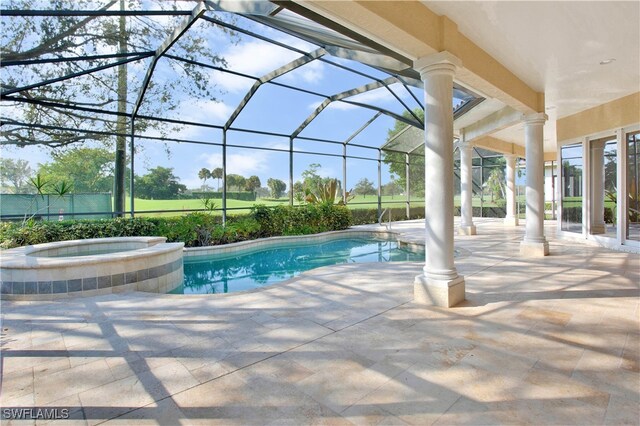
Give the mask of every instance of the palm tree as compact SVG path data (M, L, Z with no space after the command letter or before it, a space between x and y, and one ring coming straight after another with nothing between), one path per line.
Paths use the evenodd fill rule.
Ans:
M205 168L202 168L198 173L198 177L203 180L203 184L202 188L203 192L205 189L206 181L207 179L212 177L212 175L211 171Z
M223 175L223 169L219 167L212 170L211 173L210 177L218 180L218 193L220 190L220 179L222 179Z

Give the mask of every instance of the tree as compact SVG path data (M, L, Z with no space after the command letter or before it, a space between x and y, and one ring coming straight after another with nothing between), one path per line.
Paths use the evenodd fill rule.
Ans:
M491 202L493 202L497 199L504 199L504 193L505 177L503 171L499 168L493 168L490 173L488 178L484 184L486 189L490 192L491 196Z
M285 191L287 186L286 185L282 180L272 178L268 178L267 184L271 192L271 196L276 199L280 198Z
M28 188L28 182L33 172L28 161L22 159L16 160L9 158L0 158L0 186L4 187L8 181L14 187L14 193L26 192Z
M206 184L206 179L211 178L211 173L208 169L204 168L202 168L198 173L198 177L203 180L203 184L202 188L204 192Z
M246 179L246 178L240 175L236 174L230 174L228 175L227 176L227 188L228 190L232 190L241 191L245 185Z
M149 170L148 174L140 177L136 176L135 182L136 188L136 194L139 198L148 199L175 199L186 191L186 186L179 183L179 178L173 174L173 168L167 168L159 166Z
M362 196L371 195L375 195L377 191L376 190L373 185L373 183L366 178L362 178L355 186L353 191L354 195L364 195Z
M219 180L218 181L218 193L220 190L220 181L223 177L223 169L219 167L212 170L211 171L211 178Z
M14 98L35 101L47 101L47 105L36 102L28 103L5 101L15 109L7 121L10 125L3 127L3 142L20 146L39 144L57 147L90 140L101 141L115 152L115 210L121 212L124 208L126 143L131 124L125 114L134 108L149 64L140 57L127 63L118 63L121 59L106 58L95 53L122 54L154 50L166 41L183 19L179 16L169 16L158 19L146 16L138 16L134 19L123 15L116 21L95 16L47 16L35 18L28 16L11 17L3 21L3 45L0 52L4 62L37 60L47 58L80 57L81 61L44 62L26 69L22 66L3 67L3 90L9 91L62 76L69 76L81 70L95 70L90 73L65 80L62 84L51 84L13 93ZM227 63L213 48L217 43L210 43L203 31L187 31L171 46L171 54L187 59L183 62L166 56L162 59L176 77L155 79L147 88L140 108L146 115L162 116L164 112L175 110L182 100L178 93L183 93L192 99L215 100L216 87L208 70L188 61L199 61L222 67ZM95 8L93 0L58 0L50 3L53 10L91 10ZM139 134L152 129L164 136L180 126L167 126L154 120L135 120L135 131ZM115 5L121 9L142 10L145 5L143 0L110 0L100 10L112 9ZM6 9L31 9L32 0L6 0L3 5ZM156 3L163 9L170 10L178 8L177 1L164 1ZM99 114L97 110L117 111L119 115ZM237 42L237 34L230 32L230 42ZM73 105L84 107L85 111L66 108ZM41 127L29 127L34 123Z
M391 196L392 200L394 196L402 193L402 188L395 180L391 180L391 181L381 186L381 191L382 195Z
M297 180L294 184L293 188L294 198L300 205L304 200L306 195L305 192L305 188L302 182L298 181Z
M317 163L311 163L306 170L302 172L303 186L303 190L308 190L312 191L316 190L323 181L322 177L318 174L318 170L321 168L321 165Z
M261 187L261 182L258 176L253 175L248 178L245 183L244 188L246 191L254 193Z
M409 180L411 193L420 196L424 196L425 183L424 166L425 168L424 155L420 154L418 155L410 155L410 173ZM390 173L394 176L394 179L400 187L406 188L406 157L404 153L383 151L383 162L389 166ZM396 120L393 128L388 131L387 141L408 126L406 123ZM413 112L422 120L424 120L424 109L417 108ZM404 111L403 116L408 118L412 117L408 111Z
M113 153L104 148L94 148L70 147L53 150L51 154L53 161L40 165L38 173L48 181L66 181L73 185L74 192L79 193L112 192L114 165Z

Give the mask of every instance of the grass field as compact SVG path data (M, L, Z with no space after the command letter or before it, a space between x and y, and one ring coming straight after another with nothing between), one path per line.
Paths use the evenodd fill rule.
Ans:
M187 212L191 210L204 208L203 201L198 199L170 200L150 200L135 198L135 207L136 215L143 216L174 216L183 214L181 211ZM227 204L228 214L234 214L235 211L239 214L247 213L254 205L259 204L270 206L283 205L288 205L288 198L282 198L277 200L271 199L259 199L255 201L247 201L228 199ZM351 200L348 206L353 209L362 209L377 208L377 196L370 196L358 196ZM401 196L382 196L383 208L400 208L405 207L405 199ZM216 209L222 208L222 199L214 200ZM416 206L423 205L423 200L413 200L411 206ZM173 212L159 213L150 213L161 210L177 210ZM130 206L128 197L126 203L126 209Z
M203 209L204 205L202 201L198 199L172 200L148 200L135 198L135 205L136 215L147 216L173 216L180 215L194 209ZM256 204L261 204L269 206L284 205L288 205L288 198L282 198L277 200L265 198L254 201L245 201L230 199L227 200L228 215L236 213L241 214L246 213ZM348 206L352 209L366 209L377 208L377 196L373 195L367 196L357 196L349 202ZM382 196L382 208L403 208L406 206L404 196L400 195L394 196ZM480 197L472 197L472 203L474 207L498 207L497 203L491 203L488 198L481 202ZM411 206L414 207L424 206L424 199L415 197L411 201ZM460 197L458 196L454 197L454 206L460 206ZM215 202L218 209L222 208L222 200L216 198ZM175 210L174 212L158 213L151 213L160 210ZM129 199L127 199L127 209L129 206ZM524 196L520 202L524 203Z

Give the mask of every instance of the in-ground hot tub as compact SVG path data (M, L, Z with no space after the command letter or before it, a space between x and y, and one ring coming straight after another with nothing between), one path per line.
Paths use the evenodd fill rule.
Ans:
M142 291L160 293L166 293L181 285L183 280L183 243L166 243L165 237L116 237L56 242L5 250L0 253L1 264L0 271L0 290L3 299L22 300L49 300L62 297L77 296L87 296L128 291Z

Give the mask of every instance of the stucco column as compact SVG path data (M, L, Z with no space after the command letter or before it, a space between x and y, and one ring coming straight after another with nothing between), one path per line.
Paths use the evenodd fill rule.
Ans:
M505 155L506 163L506 216L504 222L505 225L510 226L518 226L519 222L518 219L518 215L516 211L516 184L515 180L516 172L516 161L517 157L514 155Z
M604 140L600 141L590 141L591 159L591 215L590 234L603 234L606 230L604 218L604 198L605 194L604 187Z
M453 196L453 78L456 68L460 63L459 59L445 51L437 54L421 58L414 62L414 68L419 71L424 84L425 106L425 241L426 257L423 273L415 278L414 287L414 298L416 302L448 307L453 306L465 300L465 286L463 277L459 276L454 265L454 219Z
M525 256L545 256L549 254L549 247L544 234L544 163L543 140L543 127L547 117L545 113L539 113L524 116L525 128L526 174L526 230L524 239L520 246L520 253Z
M476 228L473 222L472 197L472 160L473 146L467 143L459 144L460 156L460 173L461 195L461 225L458 231L460 235L476 235Z

